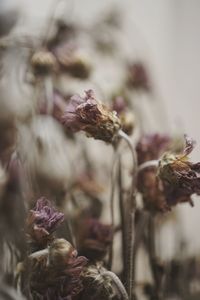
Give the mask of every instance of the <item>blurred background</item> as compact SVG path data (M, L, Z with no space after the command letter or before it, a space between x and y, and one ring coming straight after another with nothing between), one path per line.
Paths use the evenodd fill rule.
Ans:
M64 0L60 2L57 13L62 14L71 22L76 22L85 26L91 25L99 16L103 16L105 12L114 7L124 14L126 23L123 39L126 43L127 52L132 55L137 59L140 59L147 63L157 96L164 106L164 112L167 118L167 133L175 132L182 133L186 133L191 136L197 141L197 145L192 155L193 160L200 160L199 109L200 85L199 81L200 75L199 61L200 45L199 23L200 11L200 2L196 0L125 0L121 1L107 0L86 0L82 1L74 0ZM29 34L38 36L45 24L54 0L0 0L0 11L9 7L13 7L19 12L20 16L19 20L13 34ZM197 253L200 249L200 239L198 229L200 225L200 199L196 199L194 209L187 205L180 205L176 210L178 214L180 228L176 229L181 231L181 234L187 243L188 253ZM164 244L163 256L171 256L174 252L174 242L177 238L173 229L173 223L169 223L161 237Z

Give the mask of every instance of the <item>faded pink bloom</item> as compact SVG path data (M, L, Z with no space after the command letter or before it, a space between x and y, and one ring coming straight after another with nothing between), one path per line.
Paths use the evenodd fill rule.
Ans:
M82 96L76 95L72 96L63 116L63 122L65 126L75 132L80 131L85 131L88 135L93 137L97 139L103 140L107 142L112 142L116 136L121 126L120 121L115 112L109 111L106 106L98 102L95 98L94 93L91 89L85 92L85 97L80 97Z
M46 244L49 238L50 239L52 234L64 220L64 214L56 211L56 210L52 205L50 201L44 197L43 197L39 199L38 198L35 209L31 210L27 218L27 231L32 240L39 244L43 244L46 245Z

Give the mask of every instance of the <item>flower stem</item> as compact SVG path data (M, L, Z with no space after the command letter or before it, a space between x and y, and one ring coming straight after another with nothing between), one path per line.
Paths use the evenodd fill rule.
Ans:
M159 161L157 160L149 160L151 161L147 161L138 166L138 172L139 172L147 168L152 167L158 167Z
M128 204L128 226L127 239L128 237L127 244L127 251L128 255L127 264L126 282L128 295L129 295L129 299L132 300L133 298L134 278L133 279L134 271L134 267L133 263L134 263L133 257L134 243L134 237L133 233L134 227L134 219L136 203L135 201L136 195L136 189L137 169L138 169L137 164L137 156L136 152L128 135L121 130L120 130L118 134L122 138L126 141L127 145L128 145L132 155L133 163L134 168L133 169L132 181L131 186L129 199Z

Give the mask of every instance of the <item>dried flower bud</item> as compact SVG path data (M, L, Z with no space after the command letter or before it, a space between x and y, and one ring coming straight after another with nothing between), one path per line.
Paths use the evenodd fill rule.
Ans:
M109 111L106 106L100 103L95 99L93 91L91 90L85 92L86 96L83 98L78 95L74 95L71 99L64 114L63 119L63 123L69 128L73 131L77 132L82 130L86 132L90 136L95 137L93 138L103 140L106 142L112 142L116 137L118 132L121 127L120 121L115 112Z
M154 134L146 135L144 135L139 141L136 147L137 155L138 159L138 163L141 164L147 161L152 160L159 159L162 154L166 151L168 146L169 146L170 140L170 139L167 135Z
M99 263L92 265L87 265L82 274L83 282L84 289L81 294L81 299L94 300L92 299L99 300L104 300L111 299L115 300L124 299L121 294L119 295L115 285L111 277L109 276L103 276L105 275L107 270Z
M91 219L86 219L83 224L82 222L80 228L79 245L79 249L80 253L90 259L95 260L101 260L106 254L109 246L112 240L113 234L113 232L111 226L100 223L97 219Z
M170 205L174 205L180 202L188 202L192 204L191 195L196 194L200 195L200 163L193 163L188 160L188 156L193 149L194 145L194 141L186 136L185 137L186 143L185 148L182 154L176 155L169 153L164 154L159 163L158 176L161 179L168 204Z
M130 88L143 90L150 91L151 88L147 72L144 66L141 62L137 62L130 65L129 64L128 71L128 84Z
M52 266L59 267L66 267L64 266L68 263L69 259L77 256L77 252L69 242L64 239L56 239L50 244L49 251L49 262Z
M29 271L29 275L26 279L30 288L32 296L39 296L35 299L51 300L58 299L76 299L77 295L83 290L82 279L81 275L88 261L85 257L77 256L77 252L70 243L63 239L55 239L50 245L50 247L40 251L35 252L29 256L27 260L24 262L25 266Z
M55 209L52 205L50 201L43 197L39 199L38 198L35 209L31 210L27 218L27 232L31 239L32 240L36 243L41 246L46 246L47 242L52 239L52 234L57 228L64 220L64 214L62 213L57 212Z
M57 66L57 64L55 56L50 52L46 50L41 50L39 51L34 53L31 59L31 64L34 70L34 72L35 74L44 75L56 70Z

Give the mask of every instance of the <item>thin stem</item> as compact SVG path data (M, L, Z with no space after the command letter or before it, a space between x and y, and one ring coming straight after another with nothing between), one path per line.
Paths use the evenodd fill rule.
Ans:
M122 172L122 167L121 158L119 158L118 173L118 179L119 197L119 207L121 223L122 237L122 250L123 268L123 275L122 273L123 283L124 281L124 275L127 274L127 252L126 243L127 239L126 232L126 224L125 217L124 202L123 191Z
M110 271L105 271L100 275L110 277L115 284L117 288L121 295L121 299L124 300L129 300L128 294L127 293L124 287L124 286L116 274Z
M111 188L110 203L111 221L111 225L113 232L113 236L109 249L108 269L111 270L112 266L113 254L113 248L114 230L115 225L114 214L114 204L115 188L116 178L115 169L115 165L118 159L118 154L116 151L115 154L112 166L111 177Z
M127 261L127 267L126 282L129 299L132 300L133 296L134 281L133 274L134 276L133 264L133 260L134 238L133 232L134 226L134 212L136 205L135 201L136 195L136 189L137 171L138 167L137 166L137 156L136 152L128 135L121 130L118 132L119 136L125 140L131 152L133 161L133 171L132 180L129 199L128 206L129 204L128 211L129 211L128 216L128 227L127 238L128 236L127 245L128 258Z
M145 169L151 167L158 167L159 163L159 160L149 160L151 161L147 161L138 166L138 172L140 172Z

